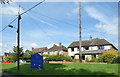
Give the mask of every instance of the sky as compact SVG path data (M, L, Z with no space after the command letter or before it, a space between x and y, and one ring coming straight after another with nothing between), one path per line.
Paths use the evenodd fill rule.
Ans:
M31 50L33 46L35 48L46 47L46 45L49 49L53 44L63 43L61 44L67 47L74 41L78 41L79 39L79 6L78 2L44 2L35 8L21 16L22 19L20 21L20 44L23 48L24 50L28 49ZM81 5L81 19L82 25L81 23L82 29L82 40L89 40L89 37L92 36L92 38L98 38L105 39L114 45L118 48L118 3L116 2L82 2ZM39 2L13 2L13 3L2 5L2 10L0 13L0 17L2 17L1 27L3 28L9 24L13 19L17 17L17 16L19 5L21 6L20 11L20 13L22 13L33 6ZM13 46L16 46L17 44L17 28L17 20L10 25L12 25L16 28L7 28L3 31L2 32L2 39L0 39L0 47L2 47L2 51L0 48L0 53L2 54L5 52L12 52Z

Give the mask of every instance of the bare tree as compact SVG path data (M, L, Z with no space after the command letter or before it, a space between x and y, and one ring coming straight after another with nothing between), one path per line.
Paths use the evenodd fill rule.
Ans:
M8 3L13 1L11 0L0 0L0 3L3 4L7 3L10 4Z

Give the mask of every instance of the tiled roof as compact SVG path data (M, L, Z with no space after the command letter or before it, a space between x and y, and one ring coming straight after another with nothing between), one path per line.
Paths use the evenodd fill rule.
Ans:
M82 46L90 46L103 45L113 45L104 39L94 39L92 40L82 40L82 44L81 42ZM78 47L79 45L79 41L74 41L76 42L72 42L68 47Z
M60 50L67 51L67 48L66 47L62 45L60 46L54 45L54 46L48 49L48 51L56 51Z
M38 52L42 53L48 49L47 47L41 47L43 48L38 48L31 50L34 52L38 53Z

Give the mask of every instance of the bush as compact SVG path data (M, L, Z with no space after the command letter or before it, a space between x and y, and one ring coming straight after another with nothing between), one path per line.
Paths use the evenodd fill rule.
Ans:
M96 58L95 62L105 62L103 60L103 56L101 55L99 55L98 58Z
M88 56L86 59L86 62L89 62Z
M31 55L23 55L22 59L25 60L30 60L31 59Z
M114 50L110 50L103 53L103 61L108 63L112 63L112 62L114 59L115 58L118 56L118 51Z
M114 58L112 62L113 63L119 63L120 65L120 56L119 56L115 58Z
M11 56L13 56L13 61L16 62L17 60L17 54L15 53Z
M65 60L68 61L72 61L70 57L69 56L59 55L49 55L49 57L48 55L46 59L49 61L61 61Z
M96 58L92 55L90 62L95 62Z
M5 56L5 60L12 62L13 62L13 57L11 56L7 56L6 58Z

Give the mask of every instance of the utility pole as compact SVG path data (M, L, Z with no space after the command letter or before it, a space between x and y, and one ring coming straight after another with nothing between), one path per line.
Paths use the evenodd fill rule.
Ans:
M81 39L81 0L79 0L79 59L81 63L82 61L82 57L81 46L81 42L82 44Z
M18 17L18 28L17 32L18 34L18 46L17 47L18 51L17 56L18 59L17 64L17 68L19 72L19 58L20 54L19 56L20 46L20 18L21 20L20 11L20 6L19 4L19 8Z

